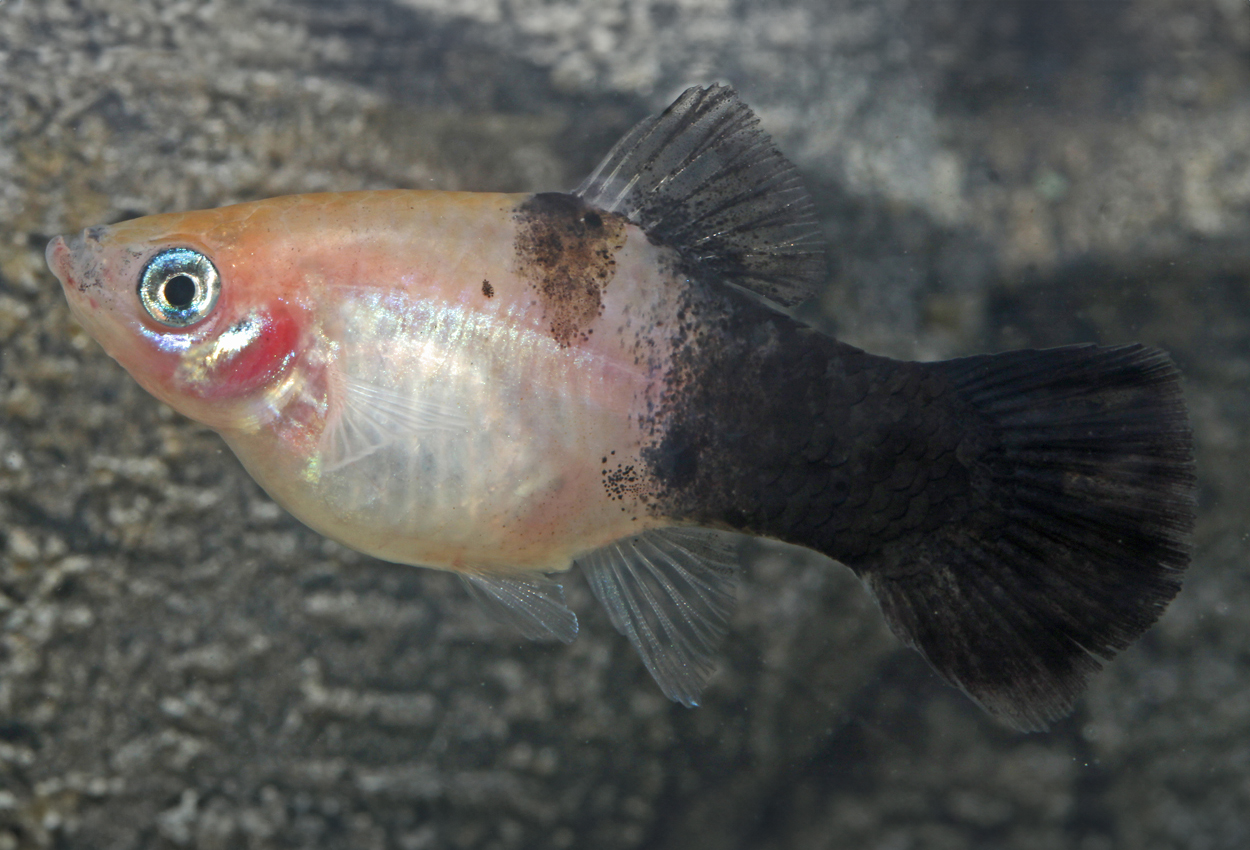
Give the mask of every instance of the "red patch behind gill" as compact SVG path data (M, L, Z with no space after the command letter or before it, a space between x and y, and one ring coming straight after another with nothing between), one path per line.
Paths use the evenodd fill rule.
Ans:
M275 379L283 372L293 358L299 337L299 327L294 317L280 306L253 312L218 336L203 362L202 379L193 381L198 395L205 398L230 398L249 394ZM237 335L239 344L235 347L230 340L232 333Z

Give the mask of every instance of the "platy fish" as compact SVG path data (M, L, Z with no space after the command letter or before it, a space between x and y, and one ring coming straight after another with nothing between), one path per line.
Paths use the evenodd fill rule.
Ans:
M75 317L156 398L217 431L268 494L312 529L378 559L455 571L477 599L529 637L571 641L578 630L557 576L575 564L668 698L696 706L733 609L741 533L811 548L850 567L873 593L892 631L986 710L1020 729L1038 729L1069 711L1089 676L1151 626L1180 588L1195 512L1191 433L1177 371L1165 353L1139 345L1026 350L921 364L874 356L806 326L785 310L817 292L826 277L825 248L813 205L798 176L731 88L691 88L667 109L632 129L575 192L512 195L398 190L288 196L205 211L155 215L55 238L46 253Z

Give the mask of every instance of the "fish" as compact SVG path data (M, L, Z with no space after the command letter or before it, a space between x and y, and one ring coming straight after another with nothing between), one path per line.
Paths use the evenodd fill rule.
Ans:
M78 323L155 398L217 432L263 489L296 518L326 537L385 561L452 571L491 613L532 639L571 641L579 629L560 582L574 564L667 698L690 707L699 704L734 609L747 534L808 548L850 568L870 590L893 633L990 714L1020 731L1041 730L1068 713L1094 673L1153 625L1182 587L1196 511L1192 434L1177 368L1165 352L1139 344L1010 351L935 362L905 362L867 353L796 320L790 309L819 292L827 277L827 248L816 209L798 174L732 87L694 87L628 132L575 191L510 194L391 190L285 196L214 209L147 216L52 239L45 254Z

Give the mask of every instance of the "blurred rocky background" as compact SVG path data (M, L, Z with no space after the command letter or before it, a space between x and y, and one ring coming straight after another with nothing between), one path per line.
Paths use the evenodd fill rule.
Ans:
M498 848L742 850L797 848L1243 848L1250 845L1250 588L1246 566L1250 479L1250 5L1243 0L1015 0L149 0L0 0L0 850L44 848ZM846 570L798 552L759 547L706 705L692 712L666 702L577 578L569 591L583 634L571 647L529 644L483 617L449 576L373 562L327 542L274 507L214 436L150 399L73 323L42 255L50 235L138 215L305 191L389 187L525 190L572 188L623 130L694 82L735 84L810 181L835 252L827 293L803 314L851 342L896 356L930 358L1024 346L1140 340L1168 348L1186 373L1202 480L1196 556L1185 590L1158 626L1097 679L1072 718L1028 737L1001 729L891 638L873 604Z

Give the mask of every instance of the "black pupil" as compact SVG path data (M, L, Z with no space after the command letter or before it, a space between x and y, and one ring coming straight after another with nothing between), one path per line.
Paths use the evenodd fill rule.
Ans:
M163 295L166 302L174 309L183 309L187 307L193 302L196 291L195 283L191 277L185 274L179 274L166 281L163 287Z

